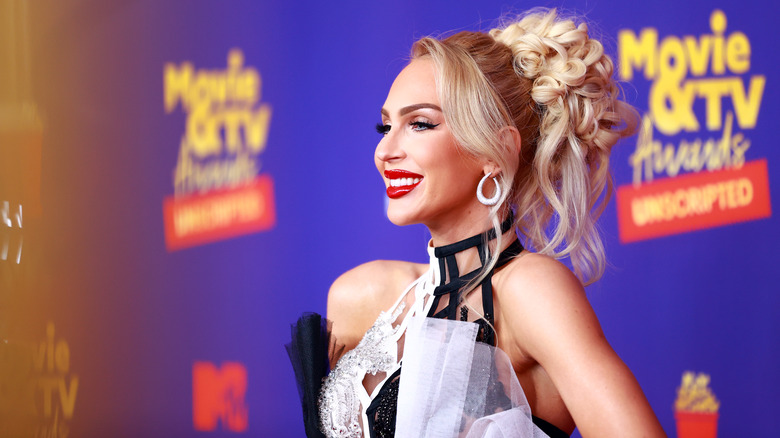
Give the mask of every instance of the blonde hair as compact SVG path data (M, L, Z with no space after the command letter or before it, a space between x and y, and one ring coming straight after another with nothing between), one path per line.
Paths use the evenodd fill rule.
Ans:
M589 38L587 25L558 17L557 10L533 10L518 21L487 33L461 32L444 39L422 38L412 47L412 58L430 57L436 67L438 92L445 118L457 142L467 153L493 161L501 170L499 181L502 191L500 202L490 210L491 220L499 238L496 244L500 248L499 216L508 205L515 210L515 227L535 250L558 258L569 255L576 275L584 285L591 283L603 274L605 263L604 249L595 223L611 195L612 185L608 165L611 147L622 137L632 134L638 123L638 115L631 106L619 100L619 87L612 78L613 64L599 41ZM516 128L522 140L520 154L507 136L507 127ZM496 262L499 252L495 250L484 270L485 275Z

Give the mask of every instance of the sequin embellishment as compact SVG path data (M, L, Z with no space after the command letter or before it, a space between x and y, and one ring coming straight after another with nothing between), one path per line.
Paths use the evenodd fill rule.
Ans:
M375 375L380 372L388 372L397 366L397 342L394 338L401 326L393 328L393 324L405 307L403 301L392 314L383 311L356 347L344 355L324 381L319 399L320 419L320 429L327 438L359 438L363 436L360 421L361 403L357 396L358 390L365 391L356 385L362 385L362 378L369 373Z

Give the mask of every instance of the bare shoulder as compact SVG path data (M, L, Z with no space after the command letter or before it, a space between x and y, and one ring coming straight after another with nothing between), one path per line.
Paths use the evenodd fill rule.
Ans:
M418 277L424 272L425 265L402 261L376 260L358 266L346 272L337 278L332 285L329 292L329 302L338 305L353 305L365 303L375 304L381 307L383 303L392 304L405 286Z
M407 286L424 272L426 265L400 261L378 260L360 265L346 272L336 279L329 290L327 308L328 319L333 323L332 329L340 343L344 343L348 350L354 347L374 322L381 311L388 309L396 300Z
M525 253L513 261L497 274L494 283L495 296L502 325L509 329L509 339L522 354L543 362L551 346L567 344L584 336L599 338L603 335L597 319L585 294L583 286L569 268L560 262L546 255L531 253Z
M569 268L557 260L546 255L534 253L523 253L504 268L494 283L497 292L508 298L521 300L524 304L533 304L538 301L541 303L545 302L574 299L585 299L583 286Z
M544 255L525 253L496 274L494 285L496 307L496 326L500 344L506 349L515 366L524 364L529 368L536 368L534 364L540 365L545 377L533 377L538 400L544 400L544 394L557 394L551 399L560 398L583 436L665 436L663 431L632 373L609 345L580 282L564 264ZM536 406L552 419L558 406L540 406Z

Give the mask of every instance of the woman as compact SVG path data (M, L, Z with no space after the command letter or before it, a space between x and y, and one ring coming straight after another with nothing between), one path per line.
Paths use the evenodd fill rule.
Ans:
M439 399L417 394L424 381L446 382L430 394L459 385L462 380L480 378L477 372L453 373L445 362L441 376L412 377L416 366L424 372L441 356L429 352L443 344L424 344L421 359L412 360L412 346L432 336L419 334L428 317L477 323L454 327L473 327L477 340L506 352L511 373L518 379L527 400L485 409L478 415L469 414L473 391L464 389L454 436L465 436L478 418L527 403L535 425L551 436L568 436L577 425L583 436L661 436L665 435L633 376L606 341L582 287L600 277L604 267L603 249L595 225L609 187L608 161L610 149L621 136L632 133L636 124L634 109L617 99L619 90L611 77L613 68L600 43L588 37L586 25L560 19L554 10L532 13L504 28L485 33L462 32L442 40L424 38L414 44L411 61L394 81L382 110L381 139L375 151L375 163L387 186L389 220L398 225L422 223L431 231L431 265L392 261L373 261L345 273L333 284L328 297L328 316L335 339L346 348L330 359L335 366L324 385L320 399L321 430L328 436L413 436L396 430L430 430L431 424L409 426L409 421L436 423ZM497 393L500 403L508 403L510 385L504 376L492 379L483 392ZM576 276L555 259L569 254ZM500 374L500 358L486 369L488 374ZM524 249L517 238L518 232L537 253ZM418 414L402 415L413 402ZM413 388L403 382L414 378ZM472 388L470 380L461 387Z

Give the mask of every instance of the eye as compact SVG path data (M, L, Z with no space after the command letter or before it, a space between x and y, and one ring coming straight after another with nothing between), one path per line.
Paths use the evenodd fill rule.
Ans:
M377 123L376 125L376 129L377 133L384 135L387 135L391 128L391 126L387 124Z
M419 121L414 121L409 123L409 124L412 128L412 130L416 131L420 131L429 130L434 128L440 125L441 124L432 124L427 122Z

